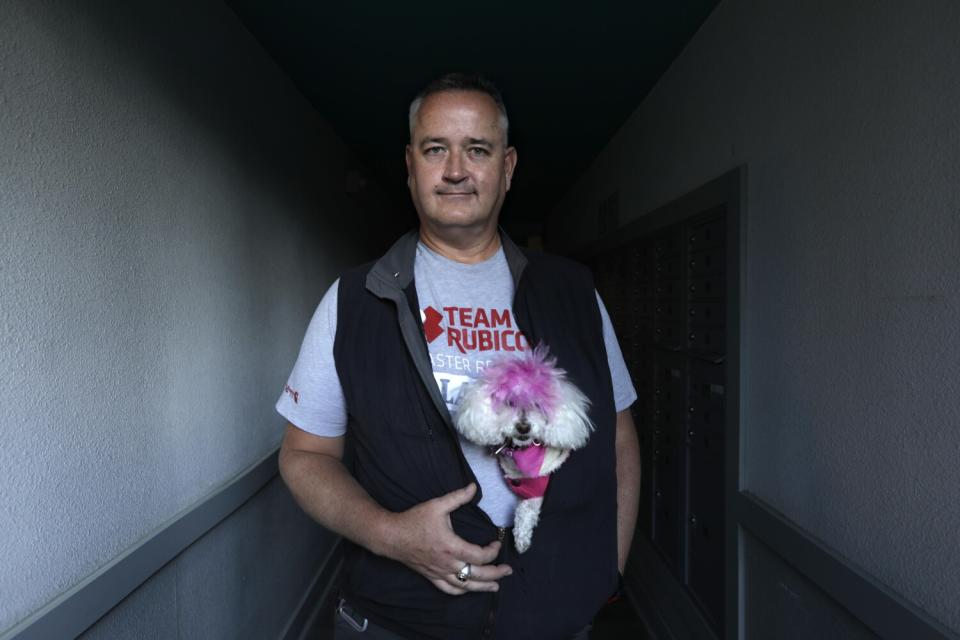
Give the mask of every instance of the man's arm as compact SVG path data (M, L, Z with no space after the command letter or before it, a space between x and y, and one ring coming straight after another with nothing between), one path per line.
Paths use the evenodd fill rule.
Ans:
M322 525L376 554L397 560L423 575L442 591L452 595L459 595L468 591L497 591L499 579L513 572L508 565L491 565L499 553L500 543L495 541L484 547L471 544L454 534L449 514L472 499L477 487L473 484L398 513L388 511L375 502L349 473L342 463L344 437L324 437L313 435L289 424L280 449L279 462L281 475L301 508ZM471 578L463 584L454 576L466 563L472 563Z
M616 464L617 486L617 527L619 571L623 574L632 541L638 513L641 477L641 466L639 444L631 413L629 408L617 413L616 424Z

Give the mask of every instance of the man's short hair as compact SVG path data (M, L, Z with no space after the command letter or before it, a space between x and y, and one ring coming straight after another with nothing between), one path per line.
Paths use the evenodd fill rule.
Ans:
M500 114L500 122L504 135L504 141L508 140L509 123L505 104L501 94L495 85L490 81L482 76L455 72L446 74L430 82L424 89L420 91L410 104L409 113L409 127L411 139L415 122L420 108L425 98L433 94L448 91L476 91L488 95L495 103Z

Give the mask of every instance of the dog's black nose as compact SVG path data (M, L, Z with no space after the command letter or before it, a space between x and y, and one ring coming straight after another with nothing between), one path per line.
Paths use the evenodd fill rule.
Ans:
M519 422L515 424L515 429L518 434L524 435L529 433L531 429L529 422L524 420Z

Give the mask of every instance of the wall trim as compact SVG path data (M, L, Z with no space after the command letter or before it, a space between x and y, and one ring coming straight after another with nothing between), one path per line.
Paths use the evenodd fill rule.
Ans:
M342 551L343 539L337 538L325 559L321 564L309 587L301 598L291 618L283 632L279 636L280 640L303 640L311 630L318 617L324 613L322 610L332 589L336 587L336 582L344 562Z
M907 638L914 640L960 640L960 636L948 629L837 552L790 520L754 494L746 491L739 493L735 506L738 523L769 547L795 570L807 578L881 638L896 640Z
M156 531L127 549L104 566L23 620L0 634L0 640L45 640L51 638L72 638L81 634L166 564L245 503L278 474L278 449L274 449L257 462L176 515Z
M717 640L717 636L697 605L662 558L660 552L641 534L637 534L634 539L624 578L625 591L650 638L657 640Z

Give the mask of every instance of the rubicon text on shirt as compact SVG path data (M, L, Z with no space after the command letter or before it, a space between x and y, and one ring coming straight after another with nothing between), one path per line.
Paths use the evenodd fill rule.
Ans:
M503 351L507 352L524 351L529 347L525 338L519 331L510 329L506 330L466 329L447 328L446 333L449 346L456 346L461 353L466 353L470 351Z

